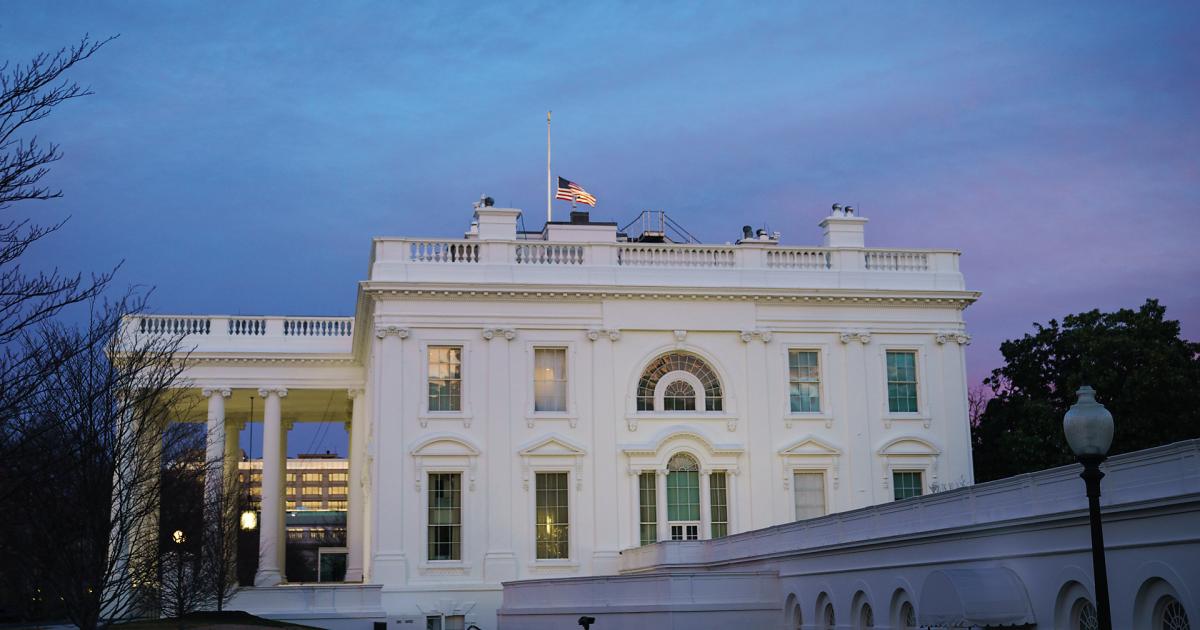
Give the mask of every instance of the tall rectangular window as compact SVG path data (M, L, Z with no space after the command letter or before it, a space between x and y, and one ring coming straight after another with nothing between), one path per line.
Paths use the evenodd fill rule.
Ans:
M461 531L462 527L461 512L461 473L429 473L428 502L428 557L429 561L446 560L461 560Z
M566 348L536 348L534 352L534 410L541 412L563 412L567 410L567 393Z
M699 491L699 471L676 470L669 473L667 477L667 501L668 521L700 521Z
M711 535L713 539L724 537L728 535L728 499L727 478L725 472L711 472L710 477Z
M887 351L886 355L887 365L887 379L889 412L897 413L902 412L918 412L916 360L916 353L912 351Z
M461 411L462 348L458 346L429 346L428 351L428 410L432 412L445 411Z
M793 475L793 488L796 516L796 520L801 520L823 516L827 513L825 498L825 476L823 472L805 472L795 471Z
M789 374L790 408L791 412L821 412L819 352L814 351L789 350Z
M536 476L536 559L569 559L569 495L568 472L538 472Z
M922 471L893 471L893 478L894 499L899 500L923 495Z
M656 472L644 472L639 475L639 515L640 543L644 545L653 543L657 541L657 513Z

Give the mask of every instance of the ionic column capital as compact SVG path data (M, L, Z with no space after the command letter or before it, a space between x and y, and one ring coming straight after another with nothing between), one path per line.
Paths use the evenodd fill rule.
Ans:
M380 339L383 339L389 336L395 336L400 339L406 339L410 334L410 329L393 325L387 326L377 326L375 332L375 336Z
M486 340L490 340L494 338L501 337L509 342L517 337L517 332L514 328L494 327L482 329L481 334L482 338Z
M288 393L287 388L281 387L262 387L257 390L261 398L265 398L273 394L281 398L287 397Z
M206 398L210 398L214 395L218 394L223 398L228 398L231 396L232 392L231 388L227 387L206 387L202 389L202 396Z
M347 395L348 399L353 400L357 399L365 393L365 388L347 388Z

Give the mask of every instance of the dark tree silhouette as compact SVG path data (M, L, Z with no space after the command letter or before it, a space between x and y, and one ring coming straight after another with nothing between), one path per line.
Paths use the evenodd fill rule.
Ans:
M1124 309L1108 313L1095 310L1036 325L1034 333L1000 345L1006 363L984 380L992 394L972 431L976 481L985 481L1074 462L1062 431L1062 416L1075 401L1075 390L1081 385L1090 385L1097 390L1097 399L1113 413L1116 427L1111 454L1133 451L1200 436L1200 345L1181 338L1179 321L1165 319L1166 308L1151 298L1136 310Z

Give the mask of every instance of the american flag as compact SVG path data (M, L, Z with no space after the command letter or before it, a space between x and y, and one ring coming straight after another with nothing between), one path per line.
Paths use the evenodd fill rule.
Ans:
M573 201L595 207L597 199L585 190L579 185L559 176L558 181L558 186L555 198L562 200Z

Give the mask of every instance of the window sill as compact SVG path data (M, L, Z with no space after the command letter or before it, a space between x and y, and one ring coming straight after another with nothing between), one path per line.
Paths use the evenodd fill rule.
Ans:
M639 422L645 420L666 420L677 421L681 420L698 421L726 421L727 429L731 432L736 431L739 419L737 415L722 411L712 412L678 411L676 412L638 412L626 416L627 426L630 431L637 431Z
M921 422L924 428L930 428L931 417L928 413L920 412L914 412L912 413L887 413L882 418L885 428L891 428L893 422Z
M569 560L537 560L528 563L528 567L531 571L538 572L571 571L577 570L580 566L580 562Z
M466 575L470 569L470 564L463 561L427 561L419 564L417 568L420 575Z
M465 427L470 427L473 419L472 414L466 411L454 412L435 412L423 411L417 416L421 427L427 427L430 420L442 420L461 421Z
M542 412L534 411L526 414L526 426L532 429L537 421L568 421L571 428L576 428L578 421L578 415L570 412Z
M828 412L789 412L784 415L784 420L787 428L791 428L792 424L799 421L823 421L826 428L831 428L834 421L834 416Z

